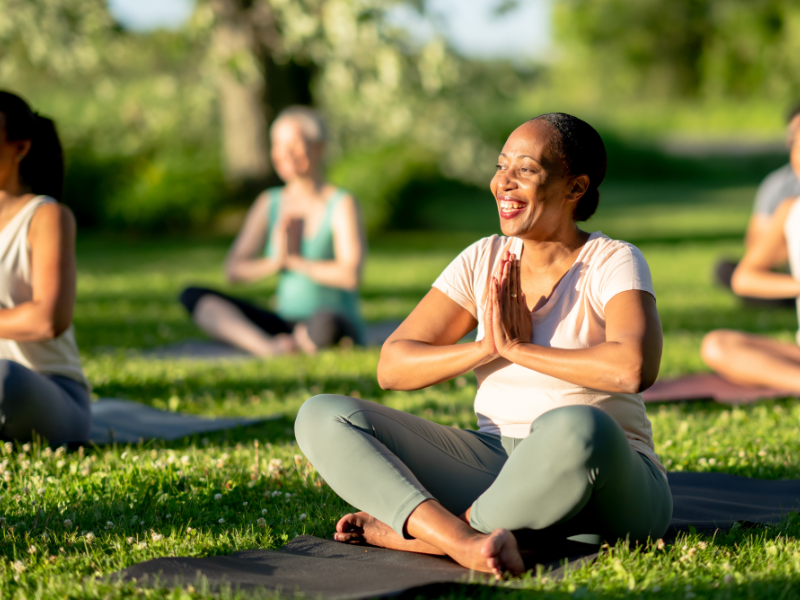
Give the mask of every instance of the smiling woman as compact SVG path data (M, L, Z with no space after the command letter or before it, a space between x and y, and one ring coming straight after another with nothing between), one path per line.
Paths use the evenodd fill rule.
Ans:
M589 218L599 204L599 188L606 171L606 154L601 138L590 125L572 116L557 113L540 116L516 128L503 147L491 185L504 235L479 240L459 255L438 278L428 294L383 346L377 378L384 389L415 390L474 371L480 384L475 401L479 432L454 429L369 402L342 396L316 396L302 406L295 425L298 443L325 480L343 499L365 511L344 516L337 525L336 540L353 543L365 542L396 549L449 555L467 568L499 574L524 571L520 534L539 548L568 539L596 543L624 538L640 541L661 536L670 522L672 503L664 469L654 451L651 428L640 393L655 381L660 363L662 338L649 269L641 253L632 245L578 229L576 220ZM457 343L477 325L478 335L474 343Z

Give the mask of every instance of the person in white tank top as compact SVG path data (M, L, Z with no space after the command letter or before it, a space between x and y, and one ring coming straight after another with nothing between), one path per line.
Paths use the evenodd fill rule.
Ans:
M36 433L53 445L86 442L91 431L90 386L82 370L72 325L76 288L76 273L74 249L76 226L71 210L57 202L63 187L63 161L60 144L53 122L33 113L25 101L10 92L0 91L0 439L26 441Z
M733 274L732 288L735 293L742 296L767 299L796 297L800 316L800 197L785 199L771 217L766 235L762 235L753 246L749 248ZM738 384L777 388L800 394L800 346L796 343L782 342L768 337L732 330L722 329L712 331L705 336L701 349L701 355L706 364L724 377ZM793 120L789 135L791 166L800 177L800 120ZM771 271L772 267L785 263L788 256L791 274ZM796 339L800 343L800 331Z

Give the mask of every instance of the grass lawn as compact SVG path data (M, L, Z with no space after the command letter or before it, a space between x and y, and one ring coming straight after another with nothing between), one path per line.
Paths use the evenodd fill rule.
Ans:
M476 383L471 375L415 393L385 392L375 382L378 349L329 351L316 356L216 363L144 359L134 351L199 336L175 299L182 286L192 283L222 285L220 266L229 240L122 240L110 237L87 237L79 242L79 292L74 321L85 367L97 395L129 398L163 408L212 415L286 414L284 419L260 426L166 443L84 449L70 454L36 446L0 447L0 598L118 598L134 596L133 588L105 581L104 576L127 565L163 555L208 556L254 547L275 548L301 533L329 536L336 519L350 508L320 481L294 443L291 420L308 396L322 392L358 395L447 424L469 429L476 425L471 405ZM794 312L744 309L737 300L709 283L713 262L721 255L737 256L754 188L701 187L681 184L623 185L607 187L600 213L588 226L637 243L651 264L665 333L664 376L704 370L697 351L703 334L714 327L738 327L791 340L797 325ZM525 578L526 587L554 597L772 598L782 600L797 597L800 580L800 517L793 515L778 527L733 530L714 537L687 535L671 545L629 549L620 544L605 550L596 564L571 573L563 582L553 582L542 572ZM772 479L800 477L800 403L785 400L736 409L703 403L649 407L658 452L670 470L715 471ZM432 223L458 221L459 231L391 233L373 242L363 290L365 316L370 320L404 317L427 290L438 273L466 244L494 231L496 221L489 196L449 198L430 208L428 217ZM207 597L209 593L197 590L190 592L148 591L147 598ZM252 299L269 297L271 282L237 290ZM499 595L501 591L476 589L475 595ZM528 590L501 593L523 596Z

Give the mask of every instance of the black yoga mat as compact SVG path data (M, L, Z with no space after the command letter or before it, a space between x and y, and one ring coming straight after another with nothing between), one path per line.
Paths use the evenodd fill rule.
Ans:
M98 445L113 443L136 443L140 440L156 439L173 440L195 434L217 431L254 424L269 420L280 418L280 415L251 418L210 418L166 411L132 401L108 398L102 398L91 404L92 422L90 441Z
M308 596L320 596L326 599L354 599L396 596L437 595L445 591L442 586L466 582L491 584L489 576L473 574L446 558L407 553L362 546L352 546L308 536L300 536L279 550L246 550L222 557L194 558L173 557L156 559L126 568L115 575L127 581L135 580L141 586L197 586L202 578L214 589L225 584L234 589L253 589L280 590L285 594L300 592ZM669 479L674 501L673 517L668 538L692 526L701 531L730 528L735 522L773 523L800 507L800 481L768 481L715 473L669 473ZM550 577L562 577L566 569L577 568L596 557L595 546L574 544L561 550L560 558L551 555L550 562L537 561L552 570Z

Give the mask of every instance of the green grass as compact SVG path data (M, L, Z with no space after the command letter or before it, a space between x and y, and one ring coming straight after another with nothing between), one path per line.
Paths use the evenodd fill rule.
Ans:
M307 396L323 392L357 395L449 425L474 428L475 379L470 375L414 393L384 392L375 380L378 349L330 350L317 356L212 363L145 359L136 351L200 335L174 300L182 286L192 283L223 285L220 267L229 240L133 240L93 237L79 241L79 290L75 322L85 368L98 396L124 397L167 409L211 415L285 414L285 418L254 427L171 442L87 449L69 454L36 445L0 449L0 598L123 598L137 594L131 586L107 581L107 574L134 563L161 556L209 556L254 547L277 548L299 533L330 536L335 519L350 508L324 485L293 442L292 419ZM662 376L704 370L697 351L704 332L715 327L737 327L791 340L797 326L794 312L744 309L736 299L709 283L713 262L721 255L737 256L754 189L657 184L608 186L600 214L587 227L637 242L651 264L666 337ZM675 544L606 548L594 566L579 569L557 583L541 572L524 578L525 590L476 589L470 596L528 595L534 590L553 598L772 598L779 600L797 597L800 569L800 516L792 515L778 527L740 528L716 536L684 535ZM800 403L784 400L737 408L701 403L649 407L658 453L671 470L723 472L762 478L800 478ZM462 232L393 232L373 241L364 284L364 311L368 319L402 318L426 292L436 275L468 243L493 231L496 223L489 195L450 199L430 208L432 222L447 230L448 216L457 213ZM267 299L273 287L270 282L236 290L252 299ZM189 592L152 591L151 598L207 597L211 594L199 589Z

